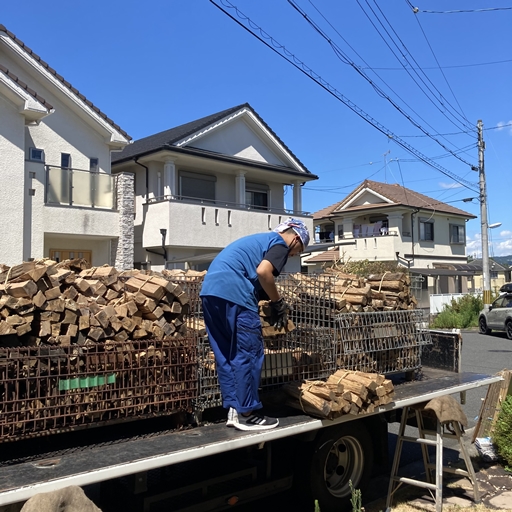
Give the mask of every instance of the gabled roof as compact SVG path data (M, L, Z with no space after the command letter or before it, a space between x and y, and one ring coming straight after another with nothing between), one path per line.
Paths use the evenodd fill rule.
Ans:
M21 80L13 73L7 68L0 63L0 72L2 72L6 75L14 82L20 87L24 90L44 107L48 112L53 110L53 106Z
M466 218L477 218L472 214L409 189L397 184L389 184L368 180L366 180L355 189L344 199L340 202L318 211L313 214L313 219L316 220L328 217L332 217L342 213L365 211L371 209L383 209L394 208L397 206L406 206L423 210L435 211L462 216ZM364 191L368 191L384 198L387 202L381 202L373 204L369 204L350 206L351 202Z
M31 49L27 46L2 24L0 24L0 32L3 32L27 53L47 70L51 74L56 78L66 87L112 127L126 138L131 141L131 137L123 130L111 119L75 88L68 82Z
M338 248L333 248L315 255L304 260L305 263L312 263L331 262L336 261L340 259L340 254ZM309 248L314 249L314 245Z
M174 148L179 148L178 143L198 132L205 129L238 112L245 109L250 111L259 121L272 135L289 155L304 169L306 173L311 174L310 172L302 163L248 103L239 105L216 113L140 139L125 147L121 152L112 154L112 163L117 163L133 159L133 158L166 149L173 149L168 146L174 146Z

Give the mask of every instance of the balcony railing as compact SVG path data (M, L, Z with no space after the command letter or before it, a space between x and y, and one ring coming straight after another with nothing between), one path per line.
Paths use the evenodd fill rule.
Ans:
M147 199L148 204L158 203L167 201L174 202L181 202L191 204L200 204L206 206L211 206L234 209L245 210L249 210L259 212L300 216L311 216L311 212L301 211L294 211L294 210L269 207L257 206L226 201L197 198L185 196L167 195L155 197Z
M76 169L65 168L54 166L46 166L46 193L45 202L49 205L64 205L106 209L116 209L116 179L113 175Z

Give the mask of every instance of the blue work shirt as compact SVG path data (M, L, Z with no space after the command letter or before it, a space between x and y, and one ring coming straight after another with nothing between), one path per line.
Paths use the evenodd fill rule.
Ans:
M218 254L211 264L205 277L201 291L200 296L212 296L219 297L256 312L258 311L258 293L261 289L256 270L270 248L278 244L288 246L280 234L273 232L250 235L237 240L229 245Z

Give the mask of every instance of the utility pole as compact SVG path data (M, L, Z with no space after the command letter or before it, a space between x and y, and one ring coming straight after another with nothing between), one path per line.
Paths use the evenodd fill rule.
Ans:
M481 234L482 252L483 289L483 300L484 304L491 304L491 299L490 275L489 260L488 229L487 206L486 184L485 180L484 157L485 143L483 139L483 125L482 120L478 120L477 124L478 134L479 179L480 193Z

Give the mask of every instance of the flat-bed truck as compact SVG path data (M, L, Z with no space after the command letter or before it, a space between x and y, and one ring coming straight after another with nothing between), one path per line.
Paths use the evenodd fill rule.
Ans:
M72 485L85 487L104 512L117 510L141 512L174 511L208 511L242 507L251 501L288 490L290 510L309 510L317 499L322 512L341 511L349 508L350 483L363 492L377 465L386 464L388 423L396 420L402 408L442 396L460 393L498 381L500 377L460 372L461 336L456 333L444 333L434 338L434 345L423 357L422 379L396 383L393 402L365 415L345 415L333 420L319 420L296 412L280 418L280 426L271 431L248 433L225 427L225 421L204 421L195 427L171 430L167 419L159 419L159 425L144 421L109 427L107 436L105 428L73 433L74 439L66 441L70 449L63 449L58 435L28 441L36 448L37 455L26 456L27 449L16 443L5 443L1 452L2 466L0 473L0 507L24 501L39 493L52 491ZM146 425L146 431L139 430L137 423Z

